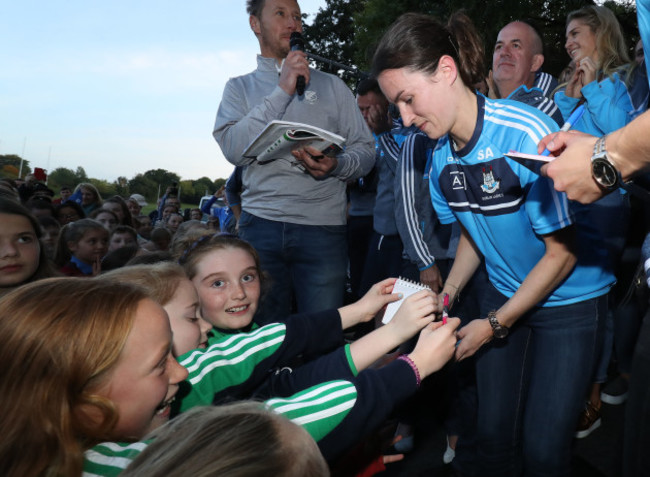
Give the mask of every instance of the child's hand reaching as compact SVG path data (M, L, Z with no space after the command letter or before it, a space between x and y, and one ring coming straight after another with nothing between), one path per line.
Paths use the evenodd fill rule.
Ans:
M455 332L460 324L460 318L449 318L446 325L439 322L431 323L422 330L419 338L414 350L409 356L418 368L420 375L422 379L440 369L450 360L454 353L457 340Z
M359 323L371 321L377 313L387 304L396 301L400 299L400 295L391 293L396 281L396 278L389 278L375 284L371 288L362 298L355 302L339 309L342 322L342 328L346 329Z
M441 311L438 302L436 294L429 290L422 290L406 298L399 308L392 320L386 326L391 328L393 333L401 343L409 339L430 323L434 321L434 313Z

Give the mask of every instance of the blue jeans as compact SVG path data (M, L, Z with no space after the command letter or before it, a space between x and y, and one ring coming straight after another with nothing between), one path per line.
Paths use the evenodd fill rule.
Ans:
M481 477L538 476L566 476L570 475L571 444L588 386L591 380L596 341L598 312L606 313L606 295L578 303L559 307L536 308L523 315L512 328L506 340L494 340L483 346L477 355L478 414L477 431L477 466ZM484 297L481 313L482 318L491 310L497 309L508 299L491 286Z
M271 287L263 299L256 320L259 324L282 320L292 313L292 302L294 297L298 312L314 312L343 306L347 261L346 226L311 226L266 220L243 211L239 223L239 236L253 245L259 254L262 268L271 278Z

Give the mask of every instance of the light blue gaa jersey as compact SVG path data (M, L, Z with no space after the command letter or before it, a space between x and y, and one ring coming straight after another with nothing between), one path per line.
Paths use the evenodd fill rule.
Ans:
M464 226L484 256L490 281L500 292L509 297L513 295L531 270L545 253L545 246L541 236L569 226L573 223L566 196L554 190L552 181L533 172L503 155L512 150L533 154L537 154L537 145L541 138L557 130L558 126L554 121L536 109L512 100L491 100L479 95L477 124L471 139L463 149L454 151L448 135L440 139L433 155L430 176L430 190L433 203L441 223L450 223L457 220ZM581 301L607 293L611 279L586 269L579 264L551 295L541 302L539 306L559 306Z
M650 42L650 3L646 0L637 2L637 16L640 35L644 46L645 65L648 73L648 80L650 83L650 56L648 53L648 49L650 49Z

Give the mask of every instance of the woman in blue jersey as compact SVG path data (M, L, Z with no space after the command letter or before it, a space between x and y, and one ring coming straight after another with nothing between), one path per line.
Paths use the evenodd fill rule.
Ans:
M458 332L457 360L477 353L478 414L477 431L477 472L482 476L538 475L543 476L570 475L570 445L588 381L594 351L598 310L605 305L604 297L611 285L605 276L585 266L573 250L573 223L565 196L554 191L551 182L505 156L511 150L536 154L539 140L558 128L550 118L526 105L508 100L491 100L475 93L472 87L483 75L483 45L470 20L462 14L453 14L446 27L427 15L407 14L399 18L382 39L373 59L373 71L388 99L399 107L405 125L413 124L437 141L429 177L432 200L441 223L460 222L462 232L454 264L442 291L455 300L484 255L491 285L482 300L481 315Z

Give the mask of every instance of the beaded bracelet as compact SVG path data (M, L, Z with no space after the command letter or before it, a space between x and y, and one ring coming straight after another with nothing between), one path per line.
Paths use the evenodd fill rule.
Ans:
M416 377L417 387L420 387L421 383L421 377L418 369L415 363L414 362L408 355L402 354L396 359L406 361L412 369Z

